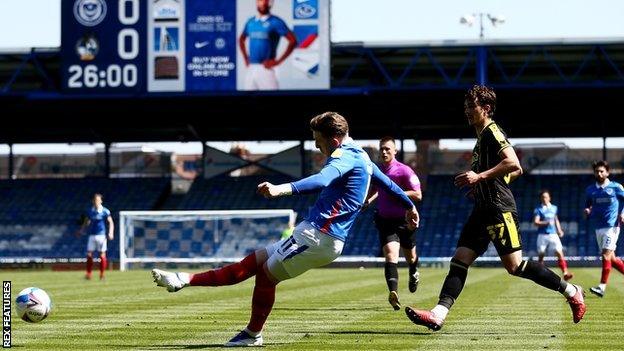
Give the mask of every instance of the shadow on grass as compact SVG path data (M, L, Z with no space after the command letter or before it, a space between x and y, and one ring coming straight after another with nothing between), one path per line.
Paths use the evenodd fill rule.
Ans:
M312 307L276 307L272 310L293 311L384 311L389 310L388 308L378 307L322 307L318 308Z
M302 332L309 336L320 335L327 335L325 334L334 335L350 335L348 334L357 335L410 335L432 335L432 332L411 332L407 331L381 330L344 330L342 331L328 331L320 332L316 331Z
M150 350L183 350L198 349L221 348L225 348L224 343L218 344L208 344L182 345L178 344L174 345L155 345L146 347L141 349ZM128 345L123 345L126 346Z

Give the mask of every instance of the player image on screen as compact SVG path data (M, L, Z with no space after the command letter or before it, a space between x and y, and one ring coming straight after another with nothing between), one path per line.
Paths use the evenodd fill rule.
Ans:
M273 0L256 0L257 8L258 13L247 21L239 38L239 46L247 69L244 84L244 90L278 90L279 86L274 68L282 63L294 50L296 43L296 38L294 34L282 19L269 13L273 3ZM281 37L285 37L289 44L282 54L277 59L277 48ZM249 43L247 48L247 40L249 37Z
M293 278L313 268L324 266L335 260L341 253L350 230L366 199L371 182L394 196L401 204L410 227L417 227L419 220L419 215L410 198L371 161L365 151L348 136L349 127L345 118L334 112L326 112L311 119L310 126L316 146L327 159L324 167L318 173L294 182L277 185L265 182L258 185L257 192L267 198L309 193L320 191L318 199L305 220L298 224L290 237L256 251L238 263L201 273L168 272L157 269L152 270L154 281L171 292L177 291L187 286L219 286L236 284L252 276L256 276L252 300L251 318L247 327L231 339L225 346L256 346L264 344L261 332L274 304L276 286L279 282Z
M392 196L383 190L374 189L366 201L366 206L377 200L377 210L375 214L375 224L377 228L385 260L384 273L389 292L388 300L393 309L398 311L401 307L398 292L398 271L399 249L402 249L409 268L408 285L409 292L415 293L419 282L419 273L417 269L418 259L414 237L415 230L409 228L406 222L402 205L394 200ZM422 201L422 194L419 179L412 169L396 159L397 149L395 140L391 137L383 137L379 142L381 165L380 170L400 187L413 202Z
M100 255L100 279L103 280L105 271L107 266L107 259L106 255L107 247L107 240L113 240L114 224L110 210L102 205L103 197L100 193L93 194L92 205L84 215L84 220L78 234L82 234L86 229L88 237L86 272L85 278L90 280L92 276L93 260L93 252L98 251Z
M537 228L537 241L538 263L543 264L544 257L548 249L552 249L555 253L558 259L558 265L562 271L564 280L568 281L573 278L573 274L568 271L567 263L563 253L563 247L560 239L564 234L558 216L558 207L551 203L551 198L549 190L541 190L540 197L541 204L534 209L533 216L533 223Z
M508 184L523 173L516 153L501 129L492 119L496 108L496 94L490 87L475 85L466 93L464 101L464 112L469 124L475 129L477 140L473 152L471 169L456 176L454 183L459 188L468 188L470 196L474 197L475 205L460 235L455 253L450 263L450 268L441 290L438 304L431 310L420 310L409 307L405 309L408 318L416 324L425 326L435 331L440 330L450 309L459 296L464 286L470 265L487 250L489 243L493 243L505 268L509 274L532 280L539 285L561 293L565 296L572 310L574 323L578 323L582 318L586 310L582 287L570 284L550 270L537 262L523 260L516 205Z
M594 229L599 249L601 250L602 270L600 285L590 288L590 292L600 297L604 296L612 265L620 272L624 274L624 265L623 261L615 256L615 252L620 230L620 224L624 223L624 189L621 184L609 180L610 165L605 161L597 161L592 164L596 183L589 186L586 190L586 205L583 213L589 218Z

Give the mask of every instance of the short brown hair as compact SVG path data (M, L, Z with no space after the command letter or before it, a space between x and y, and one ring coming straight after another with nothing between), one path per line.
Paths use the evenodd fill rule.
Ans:
M325 137L340 137L345 136L348 132L349 128L348 123L344 117L339 114L335 112L326 112L312 118L310 122L310 128L314 131L318 132Z
M592 167L594 171L599 167L604 167L607 172L611 171L610 170L610 167L607 161L603 160L599 160L592 163Z
M379 143L380 145L386 142L391 141L395 146L396 144L396 143L395 139L391 136L383 136L379 141Z
M103 200L103 195L100 193L94 193L93 196L93 198L98 197L102 200Z
M492 118L494 114L496 107L496 94L492 88L486 86L480 85L473 85L473 87L468 90L465 95L465 100L475 101L479 106L490 105L489 117Z

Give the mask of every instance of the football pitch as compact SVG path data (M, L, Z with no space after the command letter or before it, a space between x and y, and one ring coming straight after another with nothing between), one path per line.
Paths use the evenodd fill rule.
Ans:
M600 299L587 292L586 301L589 310L579 324L573 324L570 309L562 296L525 280L509 276L503 268L471 268L466 287L449 315L442 330L435 333L411 323L402 310L394 312L387 302L387 292L382 268L362 269L316 269L278 286L275 306L263 333L266 348L283 350L545 350L622 350L624 346L624 277L613 269L605 298ZM12 337L13 347L18 350L187 350L219 348L247 324L254 278L237 285L217 288L193 287L172 294L155 286L148 271L110 272L104 282L82 280L82 272L20 271L0 271L1 280L12 280L12 299L24 287L35 286L45 289L53 300L53 310L47 319L37 324L30 324L17 319L13 303ZM433 308L447 270L439 268L421 268L421 284L414 295L407 291L407 270L400 269L400 295L402 304L426 308ZM586 291L599 280L600 268L576 268L574 282L583 285Z

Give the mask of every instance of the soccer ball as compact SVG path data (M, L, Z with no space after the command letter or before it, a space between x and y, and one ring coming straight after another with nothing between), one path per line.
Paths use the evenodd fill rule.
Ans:
M37 323L45 319L49 315L51 308L51 299L45 291L39 288L34 287L30 287L21 291L16 298L17 312L20 318L26 322Z

